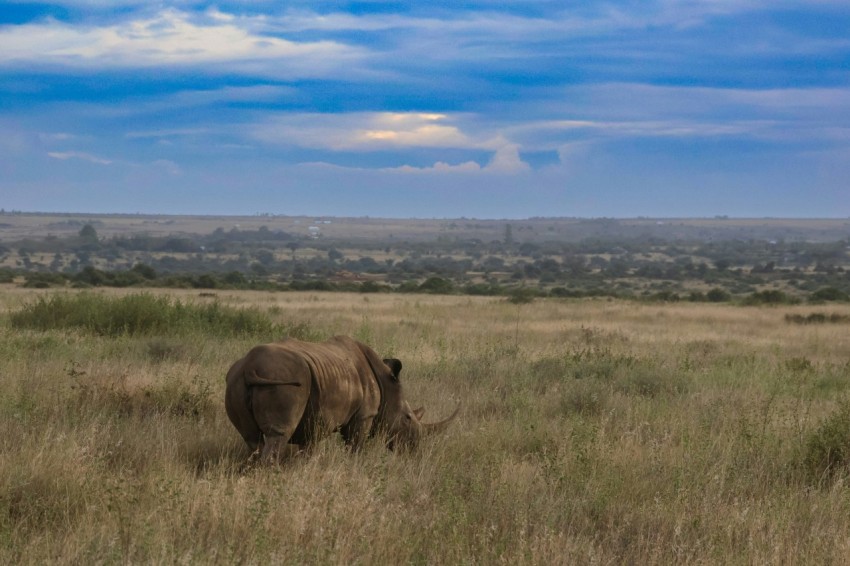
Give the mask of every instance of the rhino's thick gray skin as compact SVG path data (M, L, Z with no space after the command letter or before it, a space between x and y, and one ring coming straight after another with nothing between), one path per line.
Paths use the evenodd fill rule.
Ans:
M380 431L386 433L390 448L401 445L415 447L424 433L443 429L458 413L439 423L425 424L420 422L422 409L414 411L404 399L399 376L403 365L396 359L382 359L368 346L348 337L338 336L325 342L313 343L290 339L254 347L247 355L233 364L226 376L225 406L229 418L256 456L264 461L275 460L291 449L307 448L324 434L339 432L347 444L356 449L369 437Z

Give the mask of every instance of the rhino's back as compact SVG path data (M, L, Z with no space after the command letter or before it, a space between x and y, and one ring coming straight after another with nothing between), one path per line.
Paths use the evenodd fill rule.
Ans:
M294 386L300 390L299 394L309 394L311 410L319 412L322 421L332 428L341 426L357 414L371 416L377 413L380 400L380 393L371 368L357 342L347 337L335 337L325 342L317 343L288 339L280 342L257 346L247 355L242 369L247 385L269 385Z

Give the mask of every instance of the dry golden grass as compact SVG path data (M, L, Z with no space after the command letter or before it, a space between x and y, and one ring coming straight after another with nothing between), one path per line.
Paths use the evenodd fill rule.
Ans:
M375 442L353 455L332 438L320 444L314 454L277 467L237 473L247 451L224 413L222 398L226 368L252 345L251 340L198 335L104 338L63 331L31 332L0 324L0 560L4 563L417 563L440 564L475 563L843 563L850 554L850 500L846 492L847 469L819 477L803 466L807 441L846 396L850 375L848 324L796 325L784 321L786 312L805 314L825 307L744 308L725 305L655 305L603 300L564 301L544 300L517 306L500 299L450 296L219 292L216 300L229 305L258 307L279 323L306 323L319 335L350 334L403 361L408 399L427 408L426 418L440 418L461 402L464 410L452 429L414 454L392 454ZM15 310L38 291L0 288L0 310ZM166 291L184 300L207 301L191 291ZM848 306L828 307L830 312L850 314Z

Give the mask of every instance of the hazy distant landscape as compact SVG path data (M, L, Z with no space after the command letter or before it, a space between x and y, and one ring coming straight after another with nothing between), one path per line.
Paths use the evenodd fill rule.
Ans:
M30 287L172 287L206 289L240 289L393 292L556 297L605 296L662 300L781 302L848 300L850 293L850 219L734 219L722 217L699 219L579 219L575 218L487 219L407 219L257 216L183 216L4 213L0 214L0 278Z
M736 218L724 217L702 218L531 218L524 219L418 218L396 218L297 216L262 214L245 216L116 214L54 213L19 212L0 210L0 235L4 240L75 235L85 223L94 226L102 236L141 234L155 236L208 234L218 230L257 230L264 226L273 232L284 231L305 237L314 235L309 227L317 227L322 238L378 239L418 240L435 238L448 233L458 238L475 238L487 241L504 239L506 225L511 224L517 231L518 240L539 242L552 240L575 241L587 238L653 237L688 240L735 239L776 239L824 242L850 238L850 218Z

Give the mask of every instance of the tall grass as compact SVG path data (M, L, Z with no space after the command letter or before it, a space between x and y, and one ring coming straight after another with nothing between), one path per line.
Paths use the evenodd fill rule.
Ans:
M4 563L414 563L418 564L525 563L843 563L850 554L850 498L846 497L848 421L845 398L850 390L849 339L839 325L786 325L784 314L808 315L803 306L740 309L729 305L645 305L613 301L537 301L519 305L488 298L384 295L221 293L220 308L256 311L275 325L309 328L314 335L349 334L365 338L381 353L403 359L406 394L414 406L426 405L426 420L441 418L461 404L462 414L449 432L425 442L416 453L394 454L374 442L352 455L334 438L321 442L312 454L275 467L238 472L248 452L223 410L224 375L229 365L262 337L190 324L184 334L70 331L64 326L22 332L12 324L17 308L0 325L0 559Z
M214 302L202 304L181 301L168 296L145 293L114 297L88 293L41 296L10 315L10 323L15 328L26 328L39 330L64 329L75 329L103 336L123 336L202 334L216 336L239 336L274 337L284 334L305 335L310 334L305 326L296 327L273 323L269 317L256 308L233 308Z

